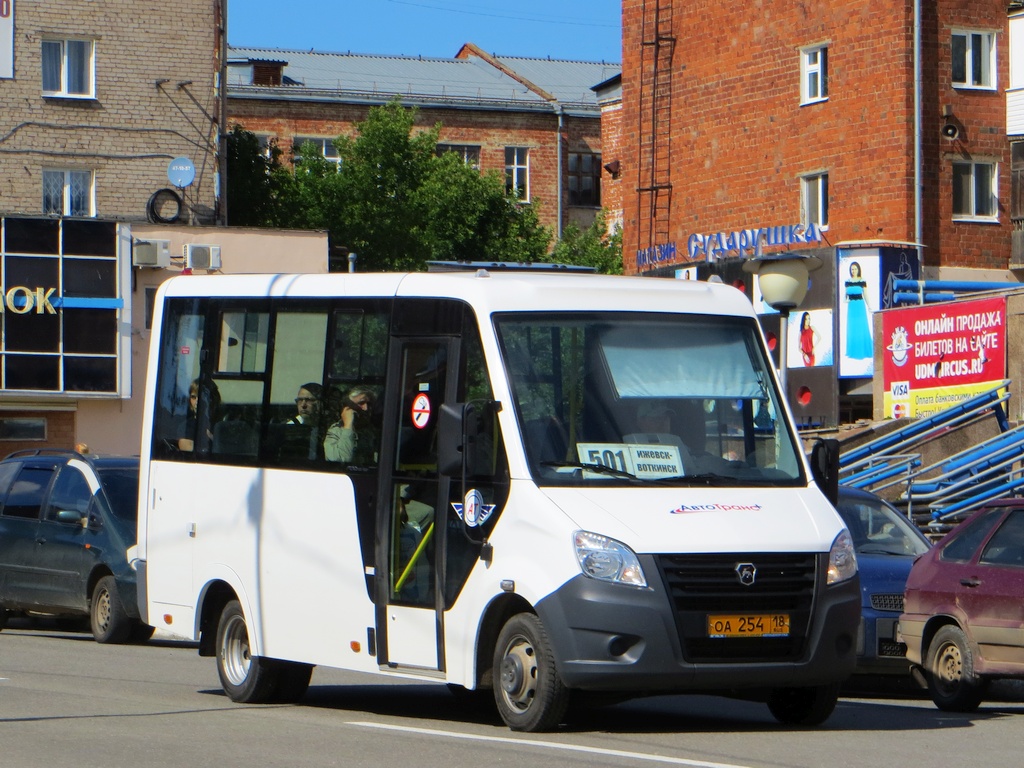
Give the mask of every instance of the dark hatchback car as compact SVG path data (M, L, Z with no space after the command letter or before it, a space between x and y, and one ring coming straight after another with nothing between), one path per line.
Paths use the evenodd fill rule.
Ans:
M951 531L914 565L907 582L904 612L900 619L900 633L907 646L907 657L923 675L933 702L942 710L966 712L975 710L983 700L989 681L1001 678L1024 678L1024 499L1005 499L989 503Z
M911 667L905 656L905 647L896 638L897 623L902 610L906 580L915 559L929 550L931 543L911 521L879 496L864 490L841 486L837 508L852 537L857 557L861 588L861 625L858 635L856 676L905 675L909 685Z
M139 464L138 458L89 457L70 451L42 450L17 452L0 461L0 629L13 614L88 617L96 641L110 643L147 640L155 630L140 622L136 600L136 573L127 560L126 549L135 543Z

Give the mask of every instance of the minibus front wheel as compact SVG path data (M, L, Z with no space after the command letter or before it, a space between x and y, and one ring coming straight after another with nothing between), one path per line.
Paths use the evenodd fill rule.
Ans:
M498 711L504 721L512 730L533 732L549 730L560 723L568 708L570 693L559 677L549 637L539 618L533 613L518 613L509 619L500 632L495 648L493 667L498 677L493 691Z

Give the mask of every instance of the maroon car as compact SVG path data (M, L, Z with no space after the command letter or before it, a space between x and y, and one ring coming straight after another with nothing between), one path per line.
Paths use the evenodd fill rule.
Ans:
M904 608L898 627L907 648L907 658L925 678L932 700L941 710L966 712L976 709L984 697L988 681L998 678L1024 678L1024 499L1006 499L990 502L953 530L914 563L906 584Z

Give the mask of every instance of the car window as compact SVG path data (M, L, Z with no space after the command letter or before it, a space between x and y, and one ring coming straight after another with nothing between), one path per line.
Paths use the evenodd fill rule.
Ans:
M1002 516L1004 509L1000 508L993 508L978 514L962 527L949 534L950 540L944 546L940 556L944 561L968 562Z
M113 513L118 518L129 521L135 521L137 517L137 511L139 480L139 469L130 467L100 469L99 473L102 486Z
M3 515L10 517L29 518L35 518L39 517L44 494L53 474L53 467L23 467L12 486L3 509Z
M75 511L84 517L87 513L92 494L89 484L81 471L74 467L65 465L61 470L53 485L47 510L43 518L49 520L57 520L58 511Z
M990 539L980 559L981 563L996 565L1024 566L1024 510L1013 510Z
M11 462L7 463L0 463L0 507L7 495L9 487L16 474L21 466L19 462Z
M857 554L919 555L928 550L930 544L919 535L912 522L887 505L880 499L845 498L841 496L837 509L849 529Z

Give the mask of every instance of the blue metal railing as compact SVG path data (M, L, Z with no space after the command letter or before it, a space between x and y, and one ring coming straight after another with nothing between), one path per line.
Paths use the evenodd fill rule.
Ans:
M1002 405L1009 398L1008 387L1011 381L1005 380L992 389L966 399L949 408L922 419L911 421L907 425L872 440L840 455L841 471L849 470L867 458L897 453L906 454L912 446L944 429L962 424L990 408L996 416L1001 432L1009 430L1009 423Z

